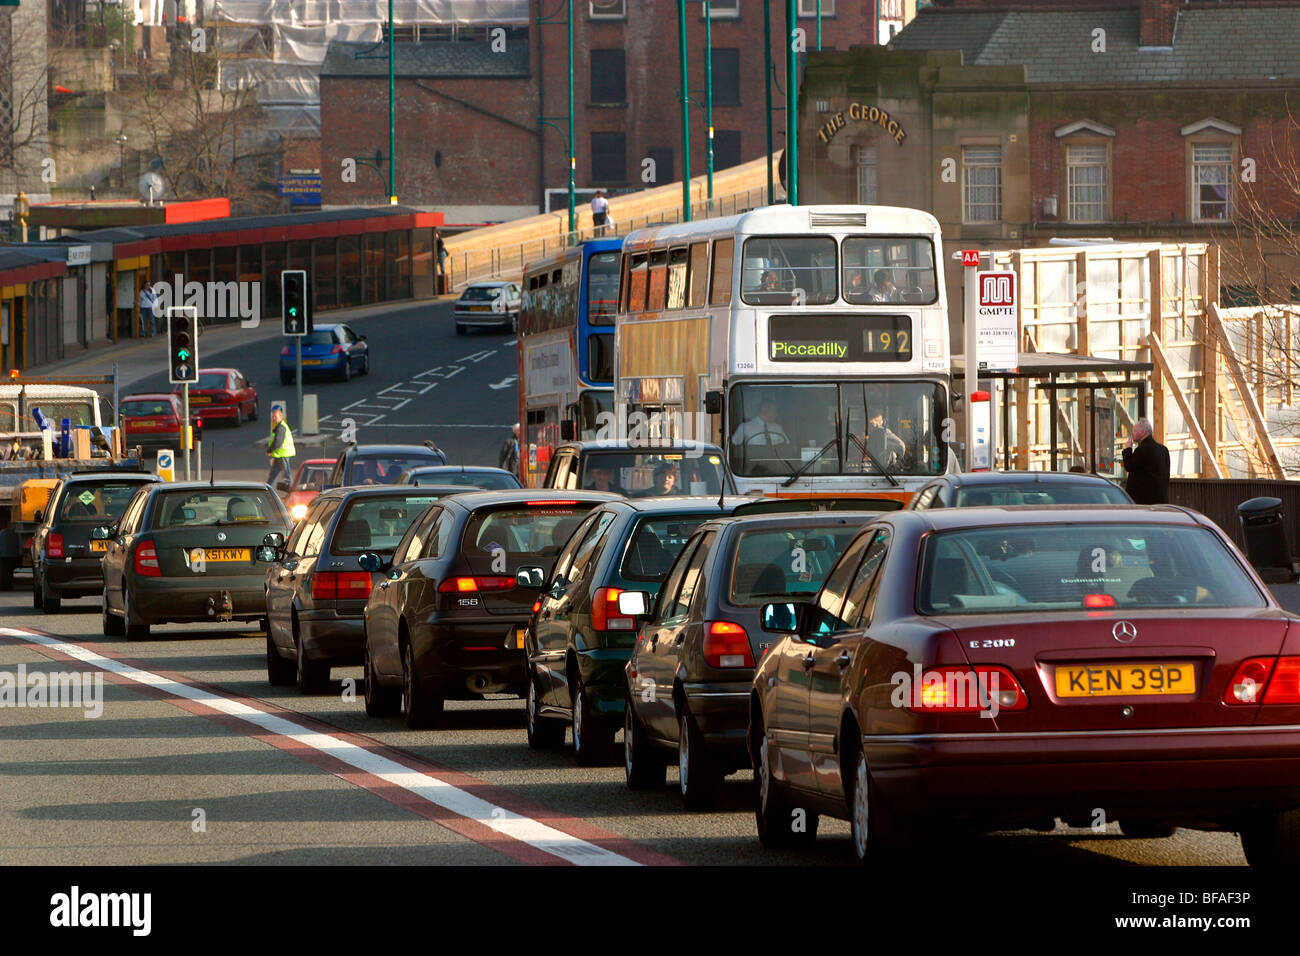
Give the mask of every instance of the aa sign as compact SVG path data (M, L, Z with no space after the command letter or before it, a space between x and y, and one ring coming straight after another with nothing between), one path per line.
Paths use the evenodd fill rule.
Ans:
M1019 325L1016 272L982 272L978 276L978 302L976 314L976 354L979 372L1018 371Z

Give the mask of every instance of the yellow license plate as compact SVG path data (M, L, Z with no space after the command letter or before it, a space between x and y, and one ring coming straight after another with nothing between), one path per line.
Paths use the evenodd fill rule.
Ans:
M251 550L247 548L205 549L205 562L220 562L247 561L251 560Z
M108 540L92 540L90 543L90 550L93 552L106 552L108 549Z
M525 649L525 644L526 628L516 628L515 634L516 642L516 649Z
M1057 696L1063 698L1131 696L1171 694L1175 695L1196 693L1195 665L1191 662L1175 661L1171 662L1146 662L1070 665L1057 665L1055 669L1055 684Z
M205 403L209 403L213 400L211 397L203 396L191 396L190 400L191 404Z
M304 359L302 362L303 365L320 365L322 360L315 359Z

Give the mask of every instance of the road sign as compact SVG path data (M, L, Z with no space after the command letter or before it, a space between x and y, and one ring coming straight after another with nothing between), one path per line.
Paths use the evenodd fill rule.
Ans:
M194 306L168 307L169 375L169 381L174 384L195 383L198 379L197 333L197 310Z
M285 336L302 336L311 332L311 311L306 270L283 270L281 274L282 302L282 331Z
M980 264L980 250L962 250L961 257L963 267L973 267L978 268Z
M978 299L976 321L976 353L979 372L1017 371L1019 338L1016 272L1011 271L998 272L982 272L978 274Z
M175 458L173 450L160 450L157 451L157 462L156 471L159 477L166 482L170 482L174 481L174 470Z

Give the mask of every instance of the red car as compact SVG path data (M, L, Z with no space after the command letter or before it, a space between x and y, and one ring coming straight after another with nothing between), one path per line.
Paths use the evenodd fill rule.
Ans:
M258 417L258 394L253 385L235 368L209 368L199 370L198 381L189 387L191 418L202 416L205 423L218 420L231 420L238 427L246 420L255 421ZM177 395L181 394L182 386L174 388Z
M308 505L323 490L335 463L335 459L309 459L300 464L294 477L289 494L286 498L285 503L290 512L292 518L296 522L306 515Z
M181 397L167 393L140 393L126 396L121 400L118 413L123 433L125 447L141 446L148 448L171 448L179 454L181 448L180 425L182 417Z
M1228 537L1206 517L1182 508L1103 505L901 511L878 516L849 544L812 602L766 604L763 629L783 633L758 664L752 685L749 742L758 788L756 818L765 845L808 842L816 833L818 813L850 821L854 853L865 863L893 845L942 834L1028 828L1050 830L1058 818L1075 827L1116 821L1127 838L1167 837L1177 827L1238 832L1251 865L1300 863L1300 618L1282 610Z

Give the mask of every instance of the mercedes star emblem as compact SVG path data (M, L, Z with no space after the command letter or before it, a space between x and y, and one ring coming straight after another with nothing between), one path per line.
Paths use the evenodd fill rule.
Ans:
M1132 642L1137 637L1137 629L1135 625L1128 621L1119 621L1112 627L1112 635L1116 641L1126 644Z

